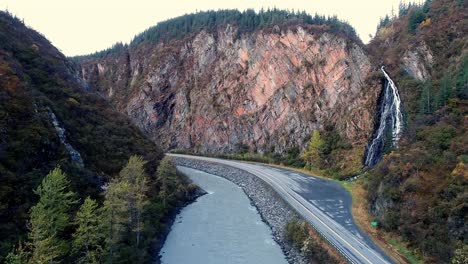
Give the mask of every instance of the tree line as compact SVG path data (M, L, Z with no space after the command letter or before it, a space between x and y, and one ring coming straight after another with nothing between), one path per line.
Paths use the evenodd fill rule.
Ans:
M418 25L426 19L427 14L429 11L432 0L427 0L423 3L408 3L400 2L398 9L398 16L394 13L393 9L390 17L388 14L384 17L380 19L377 29L385 27L393 21L399 17L405 16L409 14L408 31L412 33L417 29Z
M357 35L353 27L346 22L340 20L335 16L325 16L316 14L313 16L303 11L291 11L274 8L265 10L261 9L258 13L250 8L242 12L237 10L202 11L195 13L189 14L163 21L139 34L134 37L129 46L135 46L141 43L146 42L153 43L163 41L168 41L178 39L201 30L214 31L220 26L230 24L238 27L238 34L246 33L273 25L280 25L289 21L293 21L310 25L328 25L332 32L345 34L349 39L358 39ZM89 55L73 57L76 60L82 60L91 57L102 57L119 52L128 47L127 44L117 43L105 50Z
M186 15L164 21L138 35L132 40L130 45L136 45L142 42L147 41L154 42L176 38L204 29L211 31L222 25L231 24L238 26L239 33L251 32L270 25L281 24L287 21L296 20L300 21L306 24L317 25L329 24L334 31L342 31L355 37L355 30L347 23L340 20L335 16L327 17L318 14L312 16L305 12L275 9L262 9L258 12L248 9L242 12L234 10L204 11Z
M34 192L39 197L39 201L30 209L30 218L28 223L29 231L27 241L20 242L18 246L7 256L6 263L11 264L36 263L140 263L150 262L149 249L151 242L164 227L161 223L169 211L182 199L186 196L188 191L185 179L178 174L172 161L168 158L163 159L154 177L149 177L146 173L144 168L146 163L141 156L132 156L126 165L114 179L104 186L102 196L95 199L88 197L81 202L77 199L77 194L70 191L70 184L66 174L60 168L56 168L48 174ZM157 185L158 191L156 197L151 197L149 193L152 185ZM152 179L156 184L151 184Z

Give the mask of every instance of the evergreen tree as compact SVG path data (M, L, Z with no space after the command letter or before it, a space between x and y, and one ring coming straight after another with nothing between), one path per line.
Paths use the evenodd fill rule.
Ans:
M423 11L420 7L414 7L411 11L409 18L408 24L408 28L409 32L413 33L418 28L419 24L425 20L425 15Z
M420 97L419 105L419 109L421 114L427 114L431 113L432 109L431 104L432 106L431 91L431 83L432 82L428 81L423 85L422 91Z
M31 209L30 224L30 237L32 245L32 263L56 263L67 254L69 246L67 241L63 237L63 232L70 224L69 212L71 205L75 203L74 193L68 191L69 183L66 179L66 175L57 167L47 175L35 192L39 197L39 202Z
M423 11L424 13L428 13L430 10L430 6L432 2L432 0L426 0L423 5Z
M25 264L29 262L29 253L23 248L23 244L20 242L18 247L8 254L5 260L5 263L8 264Z
M321 153L322 155L322 150L324 146L324 142L322 139L318 130L314 130L313 135L309 143L309 145L306 151L302 154L303 159L307 162L308 166L313 166L317 167L321 164L322 160Z
M82 205L76 215L75 222L78 226L76 231L73 236L73 252L78 256L77 263L90 263L88 264L100 263L102 252L103 235L100 223L100 215L98 214L97 203L93 200L87 197Z
M106 231L106 239L105 237L106 250L108 253L108 262L113 263L115 259L118 259L117 250L125 238L124 233L128 230L130 214L128 208L128 198L130 186L129 186L128 182L122 181L114 180L109 183L105 192L104 211L104 227Z
M379 24L377 28L379 29L387 26L390 22L390 18L387 14L384 18L381 18Z
M107 231L106 240L106 250L108 253L108 259L111 263L120 259L125 259L125 261L142 262L146 254L142 249L142 234L144 230L143 219L143 213L148 201L147 193L148 189L148 178L146 175L144 167L146 162L140 156L132 156L126 165L120 172L118 178L114 180L109 184L105 194L104 210L105 226Z
M166 206L171 203L174 196L176 192L176 189L178 189L182 183L178 178L177 171L175 166L171 158L165 157L161 162L158 168L157 173L157 181L160 187L158 195L160 200L162 201L164 206Z
M463 61L463 62L460 67L456 82L456 96L461 99L468 99L468 56L466 56Z
M450 97L452 92L452 85L450 77L448 73L445 73L442 79L441 80L439 90L437 97L437 107L439 108L445 106L447 101Z
M140 244L141 237L141 233L143 230L143 226L142 215L144 208L148 203L148 199L146 194L148 190L148 178L145 172L144 168L145 162L142 157L138 156L131 156L127 164L121 171L119 175L121 181L129 182L129 192L127 206L128 204L130 215L130 223L132 231L135 233L135 237L136 247L138 248Z

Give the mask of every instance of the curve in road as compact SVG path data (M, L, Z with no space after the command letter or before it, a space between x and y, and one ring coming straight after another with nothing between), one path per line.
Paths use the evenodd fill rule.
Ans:
M351 210L351 198L348 192L337 183L308 175L285 169L281 169L269 166L237 161L195 156L174 154L170 154L171 156L194 159L217 163L234 167L250 173L260 178L268 184L333 246L351 263L364 263L369 264L392 263L391 259L387 256L373 243L371 239L356 226L352 217Z

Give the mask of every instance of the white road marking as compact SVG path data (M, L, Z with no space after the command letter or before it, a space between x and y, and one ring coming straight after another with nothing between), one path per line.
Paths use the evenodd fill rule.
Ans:
M293 196L278 183L272 179L278 180L275 177L271 178L270 175L258 170L257 166L243 163L217 159L193 156L175 155L172 156L177 156L215 162L232 166L246 171L256 175L268 183L273 187L275 187L282 191L284 195L285 195L293 201L304 210L316 219L322 226L326 228L329 233L322 234L332 245L340 251L343 256L353 263L355 262L349 258L354 257L353 253L349 256L333 242L328 239L326 235L337 238L349 248L343 247L346 250L352 249L356 253L365 261L370 264L374 264L354 246L352 245L344 238L328 225L333 225L339 229L340 225L319 211L314 205L310 203L301 196L296 193L293 194L299 197ZM389 263L383 259L378 253L371 249L348 230L341 228L340 232L341 232L354 242L355 242L360 249L367 249L367 251L383 263ZM320 217L313 212L302 203L299 199L302 200L312 207L316 209L318 214L322 214ZM320 218L323 217L330 224L327 224ZM280 173L285 174L277 169L272 168ZM264 169L263 165L260 169ZM321 232L316 228L319 233ZM339 203L342 203L341 199Z

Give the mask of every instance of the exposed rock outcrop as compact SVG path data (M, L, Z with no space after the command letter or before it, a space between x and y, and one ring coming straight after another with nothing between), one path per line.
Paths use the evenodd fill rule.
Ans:
M429 48L424 44L426 43L422 43L416 47L410 50L407 50L402 58L403 67L406 72L411 76L416 79L420 81L424 81L430 78L430 69L432 65L433 61L433 57L431 52Z
M143 43L102 58L90 58L80 63L80 76L113 103L118 110L130 116L134 122L154 139L158 139L166 149L179 148L208 153L234 151L243 143L260 152L274 148L276 152L283 152L290 146L305 147L314 129L321 128L326 124L332 124L338 132L354 146L363 147L372 133L376 100L381 88L378 83L368 81L374 68L360 45L322 30L318 33L313 26L291 26L281 30L277 27L239 35L236 27L228 25L215 32L202 31L182 39L166 43L161 42L155 44Z

